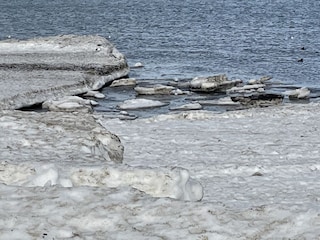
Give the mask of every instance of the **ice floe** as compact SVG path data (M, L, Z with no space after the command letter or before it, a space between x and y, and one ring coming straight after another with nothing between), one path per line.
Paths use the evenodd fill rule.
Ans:
M156 84L156 85L149 87L141 87L139 86L135 87L135 91L140 95L157 95L155 94L162 95L167 95L172 94L172 93L175 88L171 86L162 85L160 84Z
M91 100L87 100L77 96L69 96L58 99L52 100L48 100L44 102L43 101L42 108L47 109L51 111L64 111L71 112L75 111L86 112L91 112L92 110L92 105L96 105L99 104L95 101Z
M105 98L105 95L98 91L89 90L91 91L89 91L82 96L89 97L93 97L98 99L102 99Z
M202 105L199 103L191 103L182 105L179 106L171 107L170 110L175 110L173 111L182 110L198 110L202 109Z
M148 108L159 107L167 105L167 104L160 101L147 99L139 98L137 99L132 99L124 101L123 103L119 105L119 108L123 110L130 110L135 109Z
M111 87L129 86L134 86L138 83L137 82L135 78L121 78L123 79L114 80L110 86Z
M285 91L284 94L285 95L289 97L291 99L305 99L309 97L311 92L310 91L307 87L303 87L301 88L289 91Z

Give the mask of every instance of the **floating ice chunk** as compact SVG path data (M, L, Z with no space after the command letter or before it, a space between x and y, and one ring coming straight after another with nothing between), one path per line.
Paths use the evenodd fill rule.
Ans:
M175 107L171 107L170 110L198 110L202 109L202 105L199 103L189 103L191 104L186 104L179 106Z
M262 84L263 84L267 81L273 78L269 76L263 76L265 77L261 77L260 79L250 79L248 82L249 85Z
M100 99L106 98L104 97L106 96L98 91L89 91L82 96L91 97L97 98Z
M141 99L134 99L123 101L125 102L121 104L120 103L119 108L123 110L137 109L144 108L148 108L159 107L167 105L168 104L155 100L143 99L139 98Z
M140 62L136 62L138 63L135 63L133 67L136 68L141 68L145 66Z
M70 176L75 186L76 185L99 186L104 185L108 187L130 186L151 195L155 197L168 197L181 200L192 201L200 201L203 196L203 188L200 183L190 178L189 173L186 169L178 168L159 168L155 169L149 168L133 168L128 166L124 166L121 168L105 168L101 169L97 168L96 169L92 168L82 169L76 171Z
M93 111L91 105L95 105L96 102L91 100L86 100L80 97L76 96L68 96L60 99L54 100L49 100L45 101L42 105L42 107L50 110L51 111L66 111L68 112L73 111L89 112Z
M99 103L93 100L90 100L90 104L93 106L95 106L99 105Z
M159 84L157 84L157 85L149 87L139 87L139 86L135 88L135 91L140 95L170 95L174 89L174 87L170 86L163 85Z
M224 74L220 75L205 77L197 77L192 79L190 83L190 89L193 91L197 91L212 92L217 91L224 92L228 89L241 83L243 82L240 80L228 80L227 76Z
M136 83L136 79L134 78L124 78L122 79L114 80L110 86L111 87L129 86L134 86L138 83Z
M171 94L176 95L190 94L190 92L188 91L183 91L180 89L175 89L171 91Z
M232 87L231 89L227 90L227 93L239 93L252 92L256 91L263 92L264 90L265 85L263 84L254 84L250 85L246 85L241 87Z
M284 92L284 95L287 95L289 98L294 99L303 99L308 98L310 94L310 90L308 88L304 87L302 87L302 88Z

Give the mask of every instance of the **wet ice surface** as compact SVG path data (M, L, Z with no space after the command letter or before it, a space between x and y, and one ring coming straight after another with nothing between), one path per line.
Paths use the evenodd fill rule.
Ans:
M128 171L124 175L100 158L86 158L83 153L75 151L68 153L81 158L66 162L65 150L57 148L54 157L55 161L51 162L49 155L29 155L35 159L23 163L20 158L11 158L10 163L2 162L0 173L1 178L0 191L0 239L187 239L317 239L320 235L319 226L320 222L318 180L320 176L319 151L319 130L320 104L295 105L287 104L282 106L217 113L205 111L197 111L160 115L150 118L142 118L131 121L112 119L102 113L96 113L97 119L109 130L119 136L125 148L122 171ZM154 193L162 189L162 183L178 176L171 172L172 167L182 167L189 170L190 176L204 186L204 198L199 202L184 201L148 194L144 190ZM6 140L2 138L2 147L7 141L8 151L1 151L2 161L14 151L13 147L24 149L28 147L28 138L22 138L13 146L14 134ZM1 117L3 129L21 129L23 136L31 136L37 131L37 127L23 130L22 124L10 124ZM56 140L59 146L72 141L65 138L68 134L61 129L49 127L47 139L51 139L54 131L66 136ZM37 147L44 148L53 153L49 143L39 142ZM128 184L116 185L120 176ZM157 179L151 176L164 176ZM59 179L56 185L53 179ZM27 181L36 179L44 181ZM29 140L29 144L37 143Z

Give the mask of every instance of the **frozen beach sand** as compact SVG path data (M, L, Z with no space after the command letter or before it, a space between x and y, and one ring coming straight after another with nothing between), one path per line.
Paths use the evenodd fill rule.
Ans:
M23 41L10 39L11 40L0 41L0 78L2 78L0 92L0 109L15 109L39 103L51 98L73 95L84 93L90 90L96 90L111 82L115 79L125 76L130 72L125 58L109 41L102 37L96 36L86 36L62 35L53 37L37 38Z
M45 156L35 154L35 158L27 162L20 162L19 156L9 157L11 161L2 163L0 171L1 180L0 189L0 229L0 239L185 239L317 239L320 235L319 199L318 183L320 175L319 152L320 104L308 104L306 105L289 105L229 112L219 114L205 111L197 111L157 116L153 118L128 121L104 118L102 114L95 116L102 125L119 136L125 149L123 164L110 164L101 158L81 158L82 150L67 152L53 151L49 140L48 145L37 143L46 151L60 156L54 156L53 161ZM12 146L23 149L37 142L25 139L38 129L35 124L33 128L23 130L23 122L11 123L10 115L1 117L1 133L11 137L1 137L1 153L12 154ZM199 182L204 186L204 198L200 201L177 201L169 192L164 186L169 184L170 190L184 182L183 176L190 174L194 179L194 183ZM52 125L48 124L51 134L42 134L48 138L55 131L63 132L62 128L54 130ZM23 137L19 136L19 131L24 131ZM188 169L189 173L179 168L174 166ZM72 158L67 162L69 153ZM84 136L75 131L75 135ZM39 123L39 130L44 126ZM165 190L161 197L161 189ZM60 140L65 141L66 136ZM175 178L175 183L170 185Z

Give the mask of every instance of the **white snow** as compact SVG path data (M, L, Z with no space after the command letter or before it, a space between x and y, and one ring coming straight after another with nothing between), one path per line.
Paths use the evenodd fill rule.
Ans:
M6 159L16 147L21 147L21 153L35 143L30 137L37 129L28 129L15 118L8 116L2 116L0 123L1 130L24 131L19 142L7 135L7 154L1 153L0 176L0 239L204 239L320 239L320 194L319 189L320 167L319 159L320 153L320 105L315 103L309 104L289 105L250 109L217 114L204 111L194 111L131 121L123 121L96 116L107 129L119 136L125 148L123 164L111 164L91 158L88 163L74 159L70 162L59 161L49 162L39 154L29 155L30 161L24 162L13 159ZM204 195L202 201L183 201L191 197L203 195L199 182L203 187ZM65 145L65 149L56 149L57 156L62 156L69 147ZM53 131L63 131L58 126ZM3 138L0 144L6 144Z

